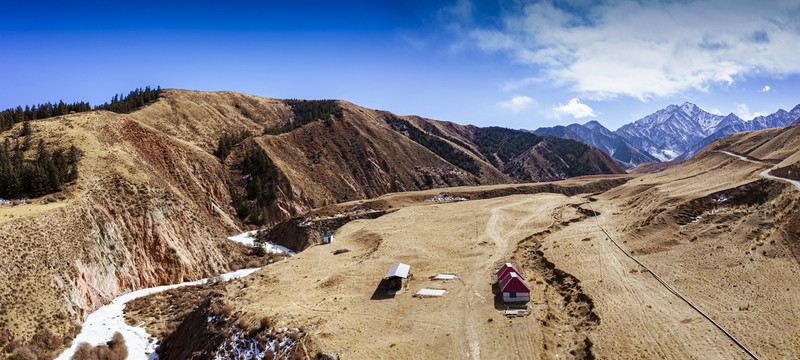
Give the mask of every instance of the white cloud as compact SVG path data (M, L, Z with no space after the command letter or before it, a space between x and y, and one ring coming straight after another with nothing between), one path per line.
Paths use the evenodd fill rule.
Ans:
M564 114L570 115L577 119L587 117L597 117L592 108L585 104L581 103L578 98L573 98L565 105L558 106L553 109L557 115Z
M759 112L755 112L751 113L749 107L745 104L737 104L735 114L744 120L751 120L756 117L761 116L763 116L767 114L764 114Z
M716 108L714 108L706 109L701 107L701 109L715 115L725 115L721 113L721 111Z
M595 100L627 96L645 101L684 93L692 90L707 91L711 84L732 84L741 77L796 74L800 73L800 47L788 45L800 43L800 7L797 0L772 1L763 3L746 0L696 0L661 2L651 1L611 1L581 8L581 16L563 10L564 6L554 6L549 0L514 7L501 14L497 26L474 27L468 32L470 40L484 51L508 53L516 62L534 66L544 79ZM521 78L516 84L525 84Z
M516 114L522 111L535 102L533 99L527 96L516 96L506 101L497 102L497 106L508 110Z
M760 92L769 92L771 90L770 86L766 85Z

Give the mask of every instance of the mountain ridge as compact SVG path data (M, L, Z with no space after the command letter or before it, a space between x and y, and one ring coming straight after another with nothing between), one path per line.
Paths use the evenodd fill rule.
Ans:
M672 104L651 114L624 125L614 131L610 131L595 120L582 125L577 123L565 126L543 127L532 131L538 134L548 134L583 141L604 150L624 166L656 161L687 160L714 140L737 132L761 130L786 126L797 122L800 117L800 104L788 111L780 109L771 114L758 116L750 120L744 120L732 113L727 115L713 114L692 103L687 101L680 105ZM631 151L620 156L607 140L599 140L597 136L610 137L609 133L620 138L632 147Z
M617 161L624 168L630 168L643 163L659 161L649 154L638 149L625 139L606 128L599 122L594 120L583 124L572 124L565 126L543 127L532 131L538 135L550 135L577 140L594 146L604 151Z

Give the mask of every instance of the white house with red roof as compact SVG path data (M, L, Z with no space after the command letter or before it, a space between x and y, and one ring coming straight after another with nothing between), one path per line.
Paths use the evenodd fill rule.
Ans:
M526 302L530 301L530 289L520 275L516 272L507 272L507 275L499 281L500 292L502 293L504 302Z

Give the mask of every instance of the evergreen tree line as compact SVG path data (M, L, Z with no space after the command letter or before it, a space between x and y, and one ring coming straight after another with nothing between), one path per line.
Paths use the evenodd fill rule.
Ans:
M59 100L58 104L49 103L34 105L18 106L15 108L11 108L0 111L0 131L5 131L13 127L14 124L25 121L47 118L55 116L59 116L68 114L72 112L84 112L92 109L88 102L77 102L69 104Z
M276 198L275 189L275 181L276 173L272 163L267 154L264 150L258 147L254 147L246 152L241 164L241 172L248 179L245 185L246 195L245 200L240 202L236 207L238 216L245 221L257 225L265 225L269 220L268 210Z
M156 89L152 89L148 86L143 89L139 88L132 91L126 96L122 94L116 94L111 100L111 101L97 107L97 109L107 110L118 113L130 113L153 102L157 101L160 97L163 91L159 85Z
M557 164L560 168L567 176L572 177L585 175L598 174L597 170L592 168L591 164L586 161L581 160L586 153L590 148L589 146L579 141L567 139L562 139L566 141L562 141L552 142L551 148L564 162Z
M66 103L60 101L57 103L46 103L35 105L18 106L15 108L10 108L0 111L0 132L8 130L12 128L14 124L26 121L65 115L72 113L86 112L93 110L89 102L82 102ZM110 103L106 103L97 107L96 109L102 109L120 113L129 113L157 100L160 96L162 92L160 86L153 90L149 86L142 89L140 88L130 92L126 97L121 94L114 96Z
M74 146L66 151L59 149L49 150L44 146L44 141L40 141L36 153L35 160L25 160L23 147L18 146L14 149L7 138L0 148L0 198L9 199L16 199L26 197L35 197L58 191L60 185L78 178L77 162L81 152Z
M246 130L236 133L225 133L219 138L218 143L217 150L215 150L213 154L219 158L224 161L231 152L234 147L246 139L252 136L250 132Z
M294 120L281 126L265 129L264 135L277 135L291 131L311 122L322 120L330 126L332 119L342 119L343 115L343 110L336 100L303 100L289 99L284 102L290 106L294 115Z
M540 142L543 138L535 134L528 132L499 127L486 127L484 128L477 128L474 133L473 143L478 146L478 150L496 167L501 167L496 158L505 163L529 149Z
M479 155L475 153L473 149L468 145L462 141L456 138L447 135L442 132L435 126L431 124L426 122L423 128L424 131L436 136L447 140L453 143L458 145L477 156L480 157Z
M479 151L496 167L500 168L498 158L504 164L541 142L545 138L529 132L499 127L488 127L484 128L477 128L474 133L473 143L477 146ZM560 139L557 141L548 143L548 148L563 161L553 164L560 170L570 177L592 174L597 172L591 165L581 160L584 155L591 147L581 142L573 140Z
M407 121L392 114L386 113L385 120L395 131L404 132L413 141L423 146L448 162L476 176L480 176L481 172L479 167L474 158L460 150L438 137L427 133L412 125Z

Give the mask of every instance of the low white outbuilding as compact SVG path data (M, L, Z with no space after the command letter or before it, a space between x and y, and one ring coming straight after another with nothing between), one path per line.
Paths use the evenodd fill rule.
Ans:
M410 266L406 264L399 263L391 266L384 277L384 279L388 280L390 284L390 288L396 290L401 290L406 283L409 276L411 276L410 271Z

